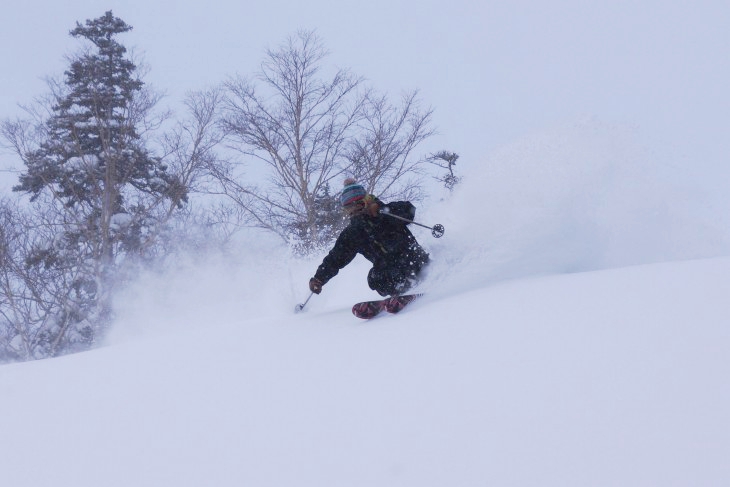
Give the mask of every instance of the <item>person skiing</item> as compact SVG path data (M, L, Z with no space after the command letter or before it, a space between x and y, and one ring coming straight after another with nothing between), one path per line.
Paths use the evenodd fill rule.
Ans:
M353 260L358 253L362 255L374 265L367 274L368 286L382 296L398 297L412 287L423 268L429 261L429 255L420 245L407 227L408 223L387 215L390 214L413 221L415 214L415 207L410 201L398 201L385 204L373 195L368 194L364 188L353 179L349 178L344 181L344 187L340 196L341 205L350 218L349 224L339 235L334 245L309 282L309 289L316 294L320 294L324 285Z

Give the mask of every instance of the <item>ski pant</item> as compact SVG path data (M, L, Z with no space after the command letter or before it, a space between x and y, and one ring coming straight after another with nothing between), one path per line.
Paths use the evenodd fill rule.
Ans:
M415 283L420 272L425 264L425 262L411 265L407 265L384 267L374 267L369 271L367 279L369 287L377 292L382 296L390 296L403 294L411 288Z

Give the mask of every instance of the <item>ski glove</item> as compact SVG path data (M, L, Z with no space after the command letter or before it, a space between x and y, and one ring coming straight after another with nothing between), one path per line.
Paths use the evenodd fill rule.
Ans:
M310 291L316 294L320 294L322 290L323 284L321 281L314 277L310 279L309 284Z

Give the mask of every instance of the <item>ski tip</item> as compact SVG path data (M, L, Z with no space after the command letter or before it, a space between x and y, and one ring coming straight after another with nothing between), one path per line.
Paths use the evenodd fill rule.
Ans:
M362 319L370 319L385 311L389 313L394 314L399 312L410 303L421 297L424 294L412 294L388 297L382 300L362 302L355 304L352 308L353 315Z
M352 310L353 315L361 319L370 319L376 316L383 310L383 306L381 301L370 301L368 302L363 302L353 305Z

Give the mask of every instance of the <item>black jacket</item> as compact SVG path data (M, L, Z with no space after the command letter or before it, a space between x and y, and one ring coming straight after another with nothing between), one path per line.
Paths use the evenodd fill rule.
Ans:
M358 252L373 264L374 269L391 269L417 273L430 258L407 227L407 223L387 215L380 213L375 216L360 214L352 217L348 226L341 232L334 246L318 268L314 277L323 283L327 282L354 259ZM415 213L415 207L407 201L389 203L381 206L394 215L413 220Z

